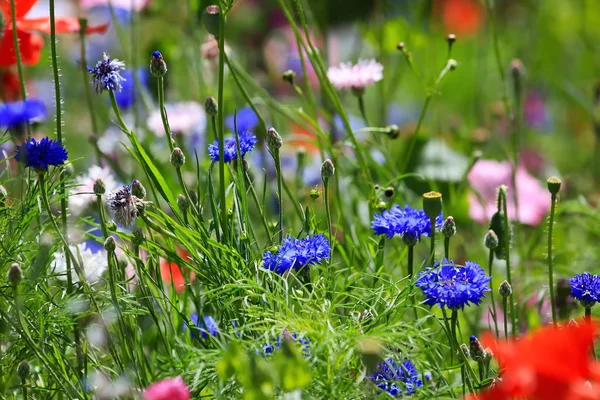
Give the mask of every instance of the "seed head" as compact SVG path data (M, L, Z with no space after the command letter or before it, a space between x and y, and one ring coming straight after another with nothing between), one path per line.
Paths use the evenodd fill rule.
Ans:
M423 194L423 209L426 215L430 218L435 218L441 213L442 209L442 195L438 192L432 191Z
M551 194L556 195L560 190L562 182L560 178L556 177L551 177L547 179L547 187Z
M218 40L220 31L220 8L215 5L209 5L205 10L203 16L203 20L206 31L211 34Z

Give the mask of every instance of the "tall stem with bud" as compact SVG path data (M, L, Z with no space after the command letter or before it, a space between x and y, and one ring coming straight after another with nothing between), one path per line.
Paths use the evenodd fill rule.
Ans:
M560 179L556 177L552 177L547 179L547 185L548 189L551 194L551 208L549 220L548 235L548 247L547 251L548 257L548 272L549 288L551 304L553 324L556 325L557 323L556 304L554 290L553 267L553 229L558 192L560 191L561 183L562 183Z

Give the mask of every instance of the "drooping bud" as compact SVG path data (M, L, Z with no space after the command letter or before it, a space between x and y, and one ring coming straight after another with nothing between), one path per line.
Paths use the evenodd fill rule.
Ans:
M498 290L500 295L503 299L505 299L512 295L512 288L510 284L507 280L504 280L500 285Z
M98 178L94 183L93 187L93 191L95 195L100 196L102 196L106 191L105 185L101 178Z
M113 236L109 236L105 241L104 243L104 247L107 252L110 253L114 252L116 249L116 242Z
M7 276L7 280L12 287L16 288L22 279L23 277L22 271L18 263L13 263L9 269L8 272Z
M282 76L283 81L293 85L296 74L295 72L291 70L288 70L284 72Z
M182 194L180 194L177 199L177 202L178 206L183 213L187 212L190 206L188 198Z
M438 192L432 191L423 194L423 209L426 215L430 218L436 218L441 213L442 209L442 195Z
M165 77L167 70L167 66L162 55L160 51L153 51L151 55L150 67L150 71L153 76L158 77Z
M327 180L335 174L335 168L333 163L330 159L326 159L323 163L320 170L322 179L325 181Z
M171 164L177 168L178 168L182 167L185 163L186 158L183 152L180 148L176 147L177 148L174 148L171 154L170 159Z
M27 381L25 380L29 377L31 370L30 363L26 360L22 360L19 364L17 368L17 374L21 381Z
M450 71L452 71L456 69L458 65L458 62L456 61L457 60L451 59L447 61L447 67L448 67Z
M457 231L456 224L453 217L452 216L448 216L444 222L441 228L441 230L442 234L446 237L451 237L455 235L456 235Z
M476 361L478 362L482 362L485 358L486 356L486 352L483 346L480 342L476 336L472 335L470 337L470 341L469 345L471 358Z
M141 227L136 227L133 229L132 236L132 243L137 246L141 246L145 240L145 237L143 231Z
M272 127L270 127L267 131L267 143L270 151L274 153L279 151L283 144L282 138L281 137L276 130Z
M558 194L560 190L562 182L560 178L556 177L551 177L547 179L547 186L550 193L554 195Z
M137 180L133 180L131 187L131 194L136 197L140 199L144 199L145 198L147 193L145 188L141 183L141 182Z
M321 193L320 192L318 188L319 187L315 187L310 190L310 196L312 200L315 200L319 198Z
M387 187L384 192L384 195L389 198L393 197L395 193L395 189L392 187Z
M220 30L220 8L216 5L209 5L205 10L203 14L203 21L205 28L207 32L213 35L218 41Z
M498 237L493 230L489 230L486 234L484 240L485 247L486 247L491 250L495 250L498 247L499 241Z
M218 104L215 98L211 96L210 96L206 98L205 103L205 111L207 115L212 116L216 116L218 112Z
M391 139L396 139L399 137L400 133L400 129L398 126L398 125L393 124L386 127L386 135Z
M470 357L470 353L469 348L466 344L462 343L457 353L459 360L464 362L465 361Z
M383 360L382 353L383 347L379 341L369 338L367 338L362 340L359 344L359 350L361 357L362 362L368 373L372 373L376 368L378 363L379 363Z

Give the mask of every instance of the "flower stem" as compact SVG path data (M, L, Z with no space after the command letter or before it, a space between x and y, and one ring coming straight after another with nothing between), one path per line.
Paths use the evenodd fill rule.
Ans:
M108 231L106 225L104 216L104 212L102 198L100 195L96 195L97 199L96 203L98 215L100 220L101 229L103 234L104 239L108 239Z
M507 307L508 297L507 297L503 299L503 318L504 330L505 338L508 339L508 312Z
M220 7L222 11L218 14L220 18L218 44L219 48L218 77L218 107L219 113L218 128L219 150L219 195L221 211L221 217L222 239L227 241L228 235L228 227L227 208L225 192L224 138L224 75L225 53L225 17L224 8ZM223 2L219 1L221 7Z
M554 289L553 268L553 228L556 208L557 198L557 194L551 193L551 208L549 221L548 236L548 272L549 288L551 304L553 325L557 325L557 319L555 299Z
M165 106L164 80L165 79L161 76L157 78L158 83L157 87L159 104L161 118L165 132L166 137L170 151L172 152L174 149L173 139L169 124Z
M277 150L273 153L273 157L275 162L277 185L279 204L279 244L281 244L283 240L283 194L282 185L283 177L281 171L281 162L279 150Z
M436 234L435 229L436 225L436 221L435 217L431 218L430 219L431 228L430 235L430 261L429 265L432 266L435 264L435 238Z
M510 228L507 209L507 204L506 191L502 189L498 192L501 199L503 209L504 225L504 230L506 250L506 263L507 279L508 283L512 286L511 274L510 255ZM512 325L511 329L513 337L516 337L516 317L514 307L513 294L507 297L507 301L510 301L510 307L511 321Z
M12 29L12 34L14 49L16 57L17 70L19 76L20 88L22 100L27 100L27 96L25 82L24 74L21 55L19 45L17 25L16 16L16 0L10 0L11 19ZM26 123L26 127L28 136L28 139L31 138L31 133L30 128L28 123Z
M449 260L450 259L449 256L450 238L451 237L447 236L444 239L444 257Z
M359 109L364 120L366 126L370 126L370 124L366 114L366 111L364 102L364 98L363 94L358 94L357 97L358 99Z
M585 319L589 324L591 321L591 307L585 307Z
M490 278L490 286L492 289L490 294L492 307L493 319L496 336L499 339L499 330L497 322L497 314L496 305L494 297L495 287L493 284L493 270L494 250L490 248L489 252L488 265L488 269Z
M263 208L262 208L255 189L251 181L250 176L246 170L245 174L246 178L246 183L249 189L255 203L260 214L262 223L268 238L269 244L272 244L272 237L265 214Z
M329 178L324 178L323 181L324 200L327 219L327 229L329 237L330 244L333 250L333 237L332 224L330 208L329 203Z
M411 280L413 275L414 269L414 246L409 245L408 248L407 260L408 270L408 276Z

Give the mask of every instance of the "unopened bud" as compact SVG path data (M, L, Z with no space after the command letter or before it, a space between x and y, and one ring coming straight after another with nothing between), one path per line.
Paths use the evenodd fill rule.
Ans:
M207 115L213 116L217 115L218 111L218 104L215 98L211 96L210 96L206 98L205 103L205 111Z
M281 147L282 147L283 143L281 136L278 133L273 127L270 127L267 131L267 142L269 149L273 152L278 152Z
M449 216L450 217L447 217L442 226L441 230L442 234L446 237L451 237L455 235L456 235L457 231L456 224L453 217Z
M167 70L167 66L160 51L154 51L151 56L150 67L150 71L153 76L158 77L162 77L166 75Z
M470 357L470 353L469 348L465 343L461 344L459 349L457 353L458 356L460 361L465 361Z
M523 75L524 71L524 67L522 61L518 59L513 59L511 62L511 70L514 79L518 79Z
M456 35L451 33L447 35L446 39L450 46L451 45L456 41Z
M430 218L435 218L441 214L442 208L442 196L440 192L431 191L423 194L423 209L426 215Z
M456 69L458 65L457 61L453 59L449 59L447 63L447 67L452 71Z
M113 236L109 236L105 241L104 243L104 247L107 252L111 253L115 251L116 249L116 242Z
M31 371L30 363L26 360L22 360L19 364L17 368L17 374L21 381L25 381L29 376Z
M218 41L220 32L220 8L215 5L209 5L205 10L203 16L203 20L205 28L207 32L213 35Z
M291 70L288 70L284 72L282 76L283 81L287 82L288 83L293 84L296 74L295 72Z
M486 356L486 354L485 350L480 342L475 335L471 335L470 338L469 349L470 347L471 358L476 361L480 362L484 360Z
M312 200L315 200L319 198L321 193L317 187L310 189L310 196Z
M487 248L491 250L495 250L498 246L499 242L498 236L496 234L493 230L489 230L485 236L484 243Z
M391 139L396 139L399 137L400 133L400 129L397 125L393 124L386 127L386 135Z
M182 194L180 194L177 199L177 204L181 211L185 213L189 208L190 205L189 202L188 198Z
M398 50L404 52L405 47L405 43L403 42L399 42L396 47L397 49Z
M139 180L133 180L131 187L131 194L136 197L140 199L144 199L145 198L147 193L146 190Z
M196 192L191 189L189 189L188 192L188 199L194 204L198 204L198 197L196 193Z
M395 193L395 189L392 187L387 187L384 192L384 195L389 198L391 198Z
M8 272L7 276L7 280L12 287L16 288L22 279L23 277L22 271L18 263L13 263L9 269Z
M94 195L101 196L106 192L106 188L104 183L101 178L98 178L94 183L93 188Z
M503 299L505 299L512 295L512 288L510 284L507 280L504 280L500 285L498 290L500 295Z
M331 177L335 174L335 168L333 163L330 159L326 159L323 163L320 170L322 179L325 180L329 179Z
M183 152L180 148L176 147L177 148L174 148L171 154L170 159L171 164L177 168L178 168L182 167L185 163L186 158Z
M560 190L562 182L560 178L556 177L551 177L547 179L547 187L551 194L556 195Z
M145 237L143 231L141 227L136 227L133 229L132 236L132 243L137 246L141 246L145 240Z
M387 203L383 202L385 201L381 201L377 203L376 206L375 206L378 211L383 211L387 209Z

